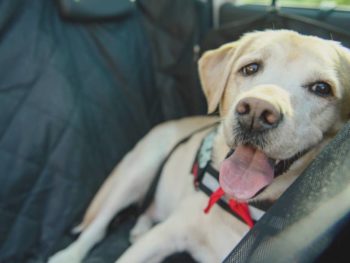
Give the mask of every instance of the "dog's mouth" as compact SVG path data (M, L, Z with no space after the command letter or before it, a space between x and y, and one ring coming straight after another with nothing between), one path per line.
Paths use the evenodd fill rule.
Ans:
M299 152L290 158L283 160L275 160L270 158L262 151L254 147L247 145L241 145L230 151L227 157L222 163L220 169L220 185L226 194L236 199L236 200L245 201L255 197L263 191L267 186L271 184L275 177L279 176L288 171L292 164L305 154L307 150Z

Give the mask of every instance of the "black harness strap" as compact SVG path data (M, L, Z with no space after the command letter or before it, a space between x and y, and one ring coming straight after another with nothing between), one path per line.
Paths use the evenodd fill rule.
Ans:
M151 184L149 189L140 205L139 209L139 213L142 214L151 204L154 198L155 192L164 167L166 163L169 159L171 156L179 146L185 143L196 134L200 132L215 126L218 125L218 121L209 125L207 125L196 130L186 137L180 140L173 148L166 157L159 167L156 175Z

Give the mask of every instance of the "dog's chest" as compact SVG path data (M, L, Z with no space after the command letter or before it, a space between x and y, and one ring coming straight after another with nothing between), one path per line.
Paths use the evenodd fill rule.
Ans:
M207 132L200 132L192 137L189 141L179 146L164 166L161 177L159 181L155 196L155 201L156 213L161 221L162 220L169 216L183 201L185 199L192 194L196 193L194 185L194 178L191 171L194 160L203 138Z

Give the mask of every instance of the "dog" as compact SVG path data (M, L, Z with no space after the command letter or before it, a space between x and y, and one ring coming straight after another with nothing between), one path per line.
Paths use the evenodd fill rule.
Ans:
M211 116L190 117L161 124L152 129L120 162L102 186L89 207L82 222L74 231L82 233L75 242L49 259L48 263L77 263L82 261L92 247L105 236L107 226L115 214L133 203L138 202L145 196L162 162L167 159L163 167L152 202L138 220L130 234L131 245L117 261L118 263L159 262L175 252L186 251L198 262L221 262L237 244L264 212L259 207L259 203L270 207L302 172L349 118L350 114L350 51L336 42L285 30L268 30L248 33L237 41L226 44L217 49L205 52L199 61L199 74L210 114L218 108L219 117ZM207 193L198 189L193 174L197 169L202 170L203 189L211 189L213 193ZM219 175L217 180L206 171L208 164ZM195 162L199 157L207 161ZM235 215L234 210L242 212Z

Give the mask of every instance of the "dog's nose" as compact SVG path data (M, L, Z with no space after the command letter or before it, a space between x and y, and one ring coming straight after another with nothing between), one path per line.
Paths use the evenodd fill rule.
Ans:
M281 119L282 115L280 111L270 103L264 100L252 97L243 98L243 99L239 101L236 107L236 113L239 122L241 126L246 129L253 131L261 131L273 128L277 126Z

